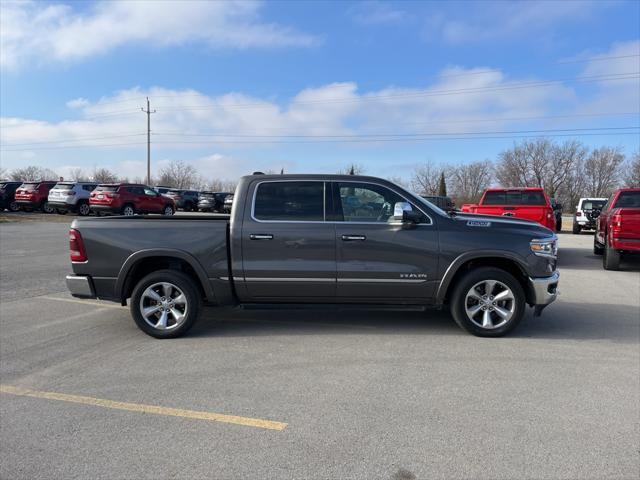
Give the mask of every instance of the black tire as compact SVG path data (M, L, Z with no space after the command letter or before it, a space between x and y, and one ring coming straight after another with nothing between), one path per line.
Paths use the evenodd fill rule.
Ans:
M594 236L593 253L596 255L603 255L604 251L604 246L600 244L597 240L597 232Z
M572 233L575 234L580 234L581 230L581 228L574 220L572 227Z
M41 211L46 214L50 214L54 213L55 209L47 202L49 201L43 201L40 207Z
M620 252L610 247L605 237L605 243L603 259L603 266L605 270L611 270L615 271L619 270L620 258Z
M165 205L165 207L163 207L162 215L166 216L170 216L174 215L175 211L174 207L171 205Z
M526 299L523 288L515 277L506 271L497 268L487 267L482 267L469 272L458 280L450 300L450 308L453 318L461 328L474 335L482 337L499 337L505 335L517 326L524 316ZM472 321L466 313L467 301L467 295L475 285L488 280L494 280L510 289L513 296L508 308L513 310L509 319L503 324L493 328L485 328ZM495 313L489 312L488 315L498 318Z
M192 327L199 317L202 303L202 297L198 288L192 279L184 273L174 270L159 270L148 275L138 282L133 291L130 301L130 310L135 323L142 331L151 336L159 339L174 338L182 336ZM180 323L176 322L175 327L169 324L173 317L166 321L169 329L156 328L146 321L141 310L146 303L149 297L142 298L148 288L159 283L169 283L173 285L173 292L180 290L185 298L185 313L184 318ZM167 317L173 314L167 312Z
M16 203L18 202L12 201L11 201L8 206L8 210L11 212L16 212L20 210L20 205Z
M77 207L77 213L81 216L88 216L91 212L89 204L86 202L80 202Z
M63 209L58 209L54 210L60 215L65 215L67 214L67 210Z
M135 215L136 211L134 205L130 204L126 204L122 207L121 214L127 216L131 216Z

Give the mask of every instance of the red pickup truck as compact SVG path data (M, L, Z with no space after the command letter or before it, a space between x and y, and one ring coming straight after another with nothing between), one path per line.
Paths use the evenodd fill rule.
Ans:
M491 188L486 190L478 204L463 204L462 212L490 215L511 216L524 219L533 220L552 230L556 230L556 223L554 211L548 197L542 188L532 187L525 188Z
M619 266L621 253L640 253L640 188L619 189L612 195L602 209L601 213L596 222L596 233L594 237L594 253L599 255L603 254L603 267L608 270L617 270Z

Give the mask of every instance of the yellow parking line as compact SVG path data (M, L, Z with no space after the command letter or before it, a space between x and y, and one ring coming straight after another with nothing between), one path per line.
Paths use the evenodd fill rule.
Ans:
M0 385L0 393L82 404L106 408L136 412L150 414L154 414L235 424L259 428L275 430L283 430L287 427L287 423L266 420L255 418L245 417L209 412L188 410L133 403L115 401L85 396L74 395L52 392L39 391L7 385Z
M85 300L79 300L67 298L62 298L47 296L36 297L42 299L58 301L64 302L75 303L86 305L98 306L98 307L118 309L122 310L124 307L118 305L114 305L106 303L102 303Z

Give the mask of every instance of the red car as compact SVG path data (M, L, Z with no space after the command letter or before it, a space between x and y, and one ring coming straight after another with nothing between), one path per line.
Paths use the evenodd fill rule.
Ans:
M617 270L619 266L621 253L640 253L640 188L619 189L612 195L602 209L601 213L596 222L596 233L594 237L594 254L603 255L603 267L608 270Z
M89 203L91 210L97 214L105 213L120 214L128 216L134 215L137 213L159 213L165 215L173 215L175 211L175 204L173 200L156 192L153 188L140 184L119 184L102 184L97 186L92 192L89 199Z
M33 182L24 182L15 192L15 202L22 209L26 211L30 211L35 209L39 209L46 213L52 213L55 209L49 205L48 200L49 191L56 185L57 181L35 181Z
M524 219L533 220L552 230L556 230L555 212L548 197L542 188L534 187L525 188L491 188L486 190L478 204L466 204L462 206L462 212L490 215L511 216Z

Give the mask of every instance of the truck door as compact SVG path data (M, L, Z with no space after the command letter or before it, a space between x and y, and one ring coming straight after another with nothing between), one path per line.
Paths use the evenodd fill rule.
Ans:
M437 285L438 259L438 236L437 227L433 220L412 201L413 210L422 211L423 217L419 224L409 227L393 219L394 203L409 201L386 186L368 182L332 182L332 198L336 223L337 297L351 301L379 302L405 300L412 303L426 303L433 295Z
M328 184L323 181L291 180L265 180L248 189L249 196L244 208L244 218L242 226L242 254L244 287L250 300L266 300L271 299L300 301L327 302L335 301L336 272L335 245L335 226L325 221L325 192Z

